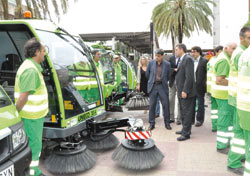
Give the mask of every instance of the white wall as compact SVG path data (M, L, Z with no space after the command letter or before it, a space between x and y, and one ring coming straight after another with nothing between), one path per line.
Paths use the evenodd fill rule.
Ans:
M224 44L232 41L235 42L239 43L239 31L248 20L248 5L249 1L247 0L236 0L238 1L232 0L220 0L220 42L216 44L220 44L224 45Z

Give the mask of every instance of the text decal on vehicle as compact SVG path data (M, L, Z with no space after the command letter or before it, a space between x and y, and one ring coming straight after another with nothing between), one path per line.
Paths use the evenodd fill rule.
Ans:
M14 166L13 165L11 166L6 169L2 171L0 171L0 176L14 176Z
M97 115L97 110L93 110L91 111L90 111L79 116L78 117L78 122L80 122L90 118Z

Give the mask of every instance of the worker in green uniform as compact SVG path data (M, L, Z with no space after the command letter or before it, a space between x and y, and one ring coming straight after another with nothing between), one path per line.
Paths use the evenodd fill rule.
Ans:
M245 142L245 159L246 157L245 163L244 176L250 176L250 107L250 57L250 47L248 47L242 54L239 60L238 65L238 74L237 93L236 104L237 108L237 112L240 126L243 130Z
M99 50L93 50L92 52L94 63L96 67L99 77L100 80L102 85L104 85L104 79L103 75L102 68L100 61L101 55Z
M45 55L45 48L37 39L33 38L26 42L24 49L24 54L26 59L19 68L16 75L15 86L15 97L16 107L22 120L24 124L24 128L29 140L29 145L32 151L32 161L30 165L30 175L43 176L42 171L38 168L39 164L39 158L42 148L42 138L44 119L48 112L48 95L45 83L43 77L42 73L42 68L39 64L44 61Z
M239 120L237 116L236 101L237 92L238 70L238 62L241 55L245 49L249 46L250 42L250 27L243 27L240 31L240 44L233 53L231 58L230 69L228 87L228 104L231 106L233 118L233 136L230 148L228 155L228 170L235 173L242 175L243 173L243 169L241 160L246 157L245 156L245 144L243 132L239 124Z
M230 58L233 52L237 46L238 45L234 43L230 43L225 46L225 47L223 52L219 54L219 55L216 60L213 71L215 77L213 77L212 83L212 87L213 87L211 92L213 97L215 98L218 106L218 110L217 131L217 151L223 153L228 153L227 148L229 144L231 136L232 136L232 130L233 120L230 107L228 104L228 79L230 68Z
M121 67L119 63L120 59L120 56L118 55L114 55L113 58L113 63L115 74L115 88L120 94L122 91L122 85L121 87L122 80L121 78L122 74ZM118 104L116 105L121 105L122 103L122 99L120 99Z
M215 77L213 73L213 69L216 59L218 56L223 50L223 46L218 46L214 49L215 55L215 56L210 59L210 60L207 64L207 92L211 94L212 85L212 82L213 76L215 80ZM215 98L211 95L211 116L212 128L212 132L216 132L217 130L217 125L218 113L217 104Z
M96 84L97 84L96 79L92 80L91 79L91 73L92 69L90 63L86 61L79 61L79 62L72 64L69 68L70 72L69 72L73 77L73 83L76 88L80 94L83 98L85 100L89 102L90 102L94 101L92 100L94 95L90 95L89 92L91 88L91 85Z
M119 63L120 60L118 55L114 55L113 58L113 64L115 72L115 88L119 90L119 87L121 87L120 85L122 81L121 76L121 67Z

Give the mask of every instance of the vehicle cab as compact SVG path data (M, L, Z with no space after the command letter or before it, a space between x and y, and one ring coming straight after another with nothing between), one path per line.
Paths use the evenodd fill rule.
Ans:
M24 55L24 46L27 40L31 39L33 37L37 38L47 49L45 60L41 65L43 69L42 75L43 74L49 97L49 113L45 116L44 132L43 137L46 139L63 139L83 130L86 128L85 123L86 120L92 118L97 119L102 118L105 112L104 107L104 100L99 77L90 55L84 44L78 36L69 34L65 30L60 28L52 22L43 20L31 20L0 20L0 84L6 83L5 84L4 88L11 98L14 99L14 88L16 72L23 61L25 60Z

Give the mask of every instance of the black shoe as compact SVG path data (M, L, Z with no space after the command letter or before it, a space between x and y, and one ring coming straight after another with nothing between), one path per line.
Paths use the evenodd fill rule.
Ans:
M238 175L243 175L244 172L244 168L243 167L237 168L233 168L227 167L227 170Z
M203 125L202 124L201 122L196 122L195 127L199 127Z
M173 129L171 127L170 124L166 124L165 127L166 129L171 130Z
M182 131L176 131L176 134L181 135L182 133Z
M174 123L175 121L174 120L170 120L170 123Z
M159 116L160 115L155 115L155 118L158 118Z
M226 149L217 149L217 152L224 154L228 154L229 150L229 148L224 148Z
M177 138L177 141L184 141L191 138L189 137L191 136L181 136Z
M176 123L177 125L181 125L181 121L177 121Z
M212 132L217 132L217 130L213 129L212 128Z
M155 125L150 124L149 129L152 130L155 128Z

